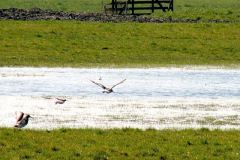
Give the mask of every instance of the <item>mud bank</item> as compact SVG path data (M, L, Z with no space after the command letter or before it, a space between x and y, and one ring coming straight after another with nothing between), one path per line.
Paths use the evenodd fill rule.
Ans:
M39 8L25 9L10 8L8 9L0 9L0 19L4 19L23 20L71 20L86 21L107 22L116 22L114 23L122 22L126 22L153 23L195 23L202 22L201 18L200 17L195 19L173 19L172 17L164 18L156 18L144 16L130 15L113 15L101 13L75 13L59 11L47 10L43 10ZM219 19L210 19L212 20L208 20L208 22L215 23L229 23L230 21L223 20Z

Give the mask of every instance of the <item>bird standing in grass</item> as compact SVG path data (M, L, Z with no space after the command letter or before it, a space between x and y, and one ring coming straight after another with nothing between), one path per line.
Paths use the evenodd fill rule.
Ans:
M22 128L26 126L28 124L29 118L30 118L32 117L28 114L22 113L24 112L20 112L18 113L20 114L16 113L16 124L13 126L17 128Z
M127 79L125 79L116 84L111 87L112 88L107 87L100 83L98 83L94 81L90 80L91 82L99 86L103 89L105 90L101 93L107 93L108 94L114 92L113 89L113 88L122 83Z

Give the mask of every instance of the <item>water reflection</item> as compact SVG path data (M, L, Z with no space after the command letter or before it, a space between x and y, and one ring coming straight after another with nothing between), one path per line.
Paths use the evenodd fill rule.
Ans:
M212 69L205 70L199 69L160 68L158 69L75 69L67 68L63 69L57 68L0 68L0 95L25 96L41 96L45 95L58 96L64 95L65 96L103 96L101 88L93 84L88 80L92 79L98 81L99 77L102 77L101 83L110 86L125 78L128 80L115 88L116 93L108 95L110 97L119 97L123 98L125 97L142 98L146 97L151 98L177 98L181 97L194 98L240 98L240 70Z

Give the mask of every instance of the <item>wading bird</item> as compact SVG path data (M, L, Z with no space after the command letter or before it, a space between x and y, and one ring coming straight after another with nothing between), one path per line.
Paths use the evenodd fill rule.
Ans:
M122 83L127 79L125 79L116 84L111 87L112 88L107 87L100 83L98 83L94 81L90 80L91 82L99 86L103 89L105 90L101 93L107 93L108 94L114 92L113 89L113 88Z
M29 118L33 118L28 114L26 114L22 112L20 112L18 113L20 114L16 113L16 124L13 126L17 128L22 128L26 126L28 124Z
M63 104L68 100L60 98L56 98L55 104Z

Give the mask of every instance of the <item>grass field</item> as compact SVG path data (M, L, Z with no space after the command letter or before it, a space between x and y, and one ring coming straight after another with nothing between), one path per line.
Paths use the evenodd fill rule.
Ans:
M111 23L85 23L73 21L19 21L0 21L0 66L47 66L54 67L58 66L85 67L139 67L177 65L224 65L228 66L235 65L239 65L240 61L240 24L159 24L121 23L117 24Z
M11 7L20 8L32 8L36 7L38 8L49 9L67 11L87 12L102 12L102 0L90 0L92 1L86 0L0 0L0 8L13 8ZM109 1L105 0L103 0L107 2Z
M153 16L162 17L166 17L170 16L174 18L199 18L203 20L218 19L222 19L232 21L240 22L240 0L200 0L202 1L196 0L176 0L174 5L175 9L174 13L168 12L170 13L164 13L161 11L156 12ZM102 0L60 0L62 1L56 0L0 0L0 8L8 8L12 7L23 8L30 8L37 7L46 9L61 10L65 11L86 12L102 12ZM110 0L103 0L104 4L110 2Z
M170 16L174 18L186 18L200 19L203 21L214 19L220 19L238 22L240 22L240 1L238 0L188 0L176 0L175 3L175 11L173 12L166 12L168 13L158 12L153 15L159 17L166 17Z
M2 160L15 159L92 159L97 160L116 159L155 159L166 160L171 159L180 160L187 159L192 160L196 159L217 160L234 160L239 159L240 153L239 139L240 133L239 131L222 131L218 130L210 131L206 129L196 130L183 130L179 131L171 130L166 130L158 131L149 129L145 131L133 129L113 129L109 130L91 129L77 129L73 130L69 129L62 129L50 131L21 130L1 128L0 131L0 152Z
M155 67L173 65L195 65L240 66L240 0L176 0L174 13L155 12L152 16L158 17L190 18L206 20L217 19L227 20L238 23L222 24L207 23L191 24L174 24L108 23L87 23L72 21L0 21L0 66L71 67ZM157 159L164 160L172 159L181 160L185 159L220 160L230 159L235 160L240 158L240 132L235 130L225 131L216 130L210 131L206 129L196 130L164 130L158 131L149 129L145 131L132 129L113 129L109 130L91 129L63 129L48 131L20 130L5 128L0 128L0 159L71 159L92 159L96 160L113 159ZM0 0L0 8L8 8L12 7L23 8L29 8L38 7L46 9L87 12L102 12L102 0L96 0Z

